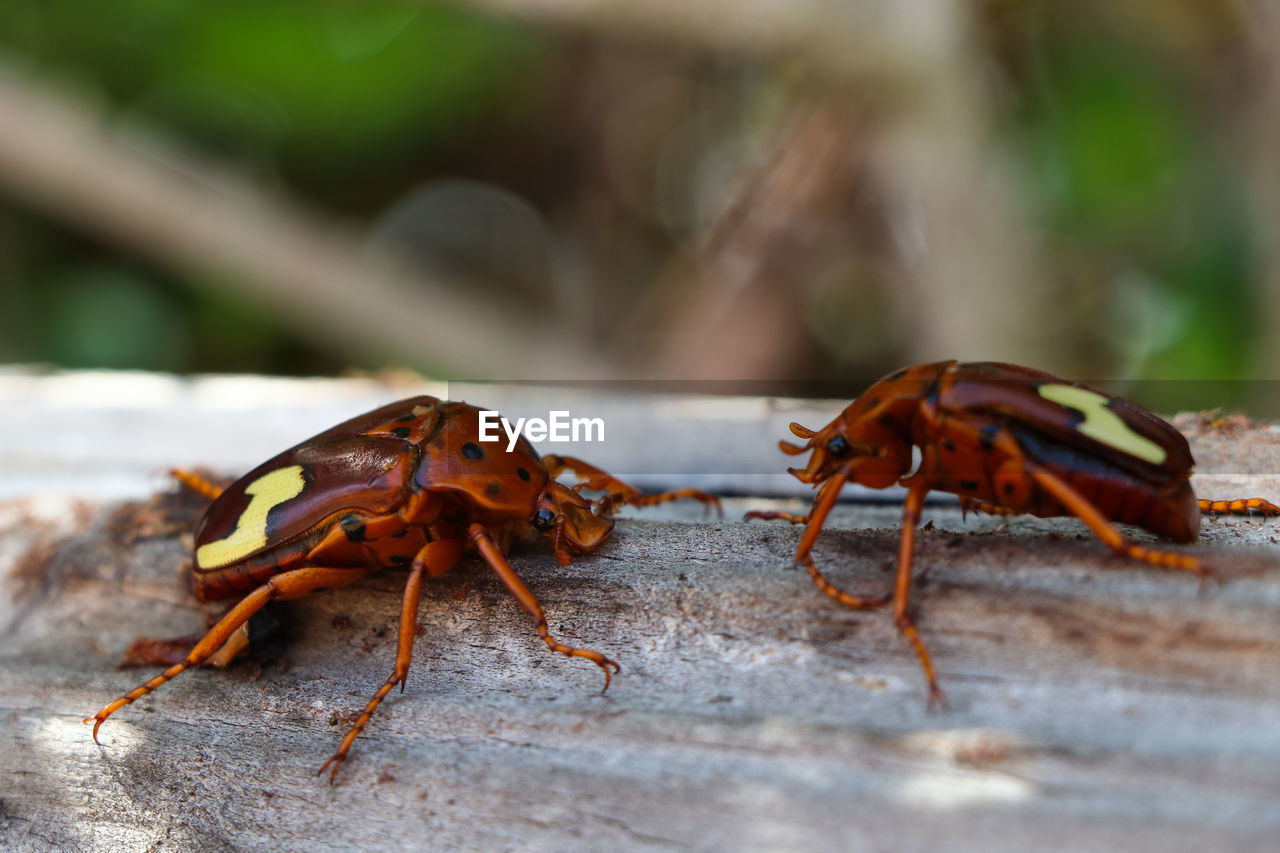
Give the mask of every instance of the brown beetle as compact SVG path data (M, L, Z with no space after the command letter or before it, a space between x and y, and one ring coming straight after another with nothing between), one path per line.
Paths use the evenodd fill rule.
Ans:
M509 452L502 443L480 443L478 407L422 396L396 402L337 425L265 462L223 491L193 475L177 472L183 482L213 499L195 534L194 589L201 601L241 598L180 662L88 717L96 742L99 727L110 715L231 644L252 615L270 601L296 598L341 586L388 565L409 567L402 605L395 666L321 771L332 765L331 778L381 701L409 672L421 582L450 570L469 549L477 552L534 621L538 635L552 651L592 661L604 670L606 689L617 664L598 651L564 645L552 637L538 601L504 558L512 541L538 531L548 538L561 564L598 549L614 528L611 512L624 505L645 506L687 497L718 507L717 498L692 488L648 496L579 459L549 455L541 458L522 435ZM587 479L571 489L554 478L566 469ZM579 494L583 489L605 492L593 505Z
M803 517L781 512L750 512L748 518L779 518L806 525L794 557L823 592L848 607L873 608L892 603L895 623L913 646L928 682L930 706L944 702L933 665L908 610L914 537L925 496L933 490L957 494L965 508L1000 514L1029 514L1041 517L1076 516L1118 555L1206 576L1208 571L1196 557L1130 543L1111 522L1131 524L1182 543L1197 539L1201 512L1258 512L1265 516L1280 514L1280 507L1259 498L1225 501L1196 500L1189 483L1193 462L1187 440L1168 423L1135 404L1032 369L1008 364L946 361L901 369L876 382L818 432L792 422L791 431L807 443L802 447L783 441L779 446L787 455L811 454L806 467L788 469L799 480L819 488L811 512ZM895 584L890 595L851 595L829 582L814 564L811 551L842 488L847 481L878 489L897 484L907 488ZM920 466L912 473L913 447L921 452Z

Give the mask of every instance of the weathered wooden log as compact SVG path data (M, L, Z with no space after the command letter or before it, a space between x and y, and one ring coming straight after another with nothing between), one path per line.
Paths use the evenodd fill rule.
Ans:
M929 505L917 548L916 610L951 706L930 714L918 663L885 614L837 607L789 565L799 529L739 520L745 509L780 505L771 495L730 499L724 520L679 507L623 518L607 547L564 568L538 542L516 552L512 563L545 607L554 633L616 659L624 667L605 696L597 667L550 654L497 580L474 558L426 586L408 689L384 702L332 785L316 771L391 667L404 571L385 570L347 588L279 606L283 640L270 659L190 672L109 719L96 746L81 719L152 673L115 666L134 637L198 633L210 608L195 605L181 580L200 501L182 494L130 501L90 499L64 494L7 498L0 506L0 711L7 743L0 751L0 847L7 849L301 849L426 847L432 849L1027 849L1261 849L1280 837L1280 526L1248 518L1207 521L1195 551L1224 576L1216 585L1116 559L1076 522L973 517L948 504ZM1280 495L1280 439L1270 427L1181 418L1200 463L1199 493L1211 497ZM897 543L898 507L883 502L843 504L816 549L820 565L851 591L887 591ZM709 461L737 415L724 409L669 451ZM277 417L268 413L220 436L229 464L208 444L192 460L235 474L244 467L235 450L257 424ZM57 447L94 447L95 425L75 411L46 425ZM145 435L146 406L116 416L113 436ZM609 400L641 426L657 410L651 399ZM108 492L85 452L84 495ZM5 431L31 419L15 402L0 419ZM756 453L780 469L785 462L766 442ZM49 461L51 470L67 471L71 451Z

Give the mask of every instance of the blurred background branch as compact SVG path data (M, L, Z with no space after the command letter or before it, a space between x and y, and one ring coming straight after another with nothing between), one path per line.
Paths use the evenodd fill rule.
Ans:
M353 355L363 352L443 365L463 375L495 375L522 364L535 373L564 371L599 376L599 364L565 340L554 340L544 331L551 314L538 323L536 310L521 323L507 323L516 313L495 312L468 293L464 282L434 280L365 248L354 226L320 218L299 206L132 128L114 134L92 103L68 97L0 68L0 184L38 208L164 266L201 271L235 287L303 333ZM493 338L478 348L472 330L487 327Z

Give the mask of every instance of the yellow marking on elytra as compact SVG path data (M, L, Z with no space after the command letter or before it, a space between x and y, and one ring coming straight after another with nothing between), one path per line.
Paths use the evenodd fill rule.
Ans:
M212 569L227 565L243 558L265 546L267 539L267 516L271 509L299 495L305 487L302 465L293 465L274 470L256 479L244 489L252 498L236 522L236 526L225 538L204 544L195 551L196 563L199 568Z
M1167 451L1155 442L1137 433L1106 405L1110 398L1092 390L1064 384L1041 384L1038 389L1039 394L1047 400L1078 410L1084 415L1084 420L1076 427L1081 433L1111 447L1156 465L1163 464L1167 457Z

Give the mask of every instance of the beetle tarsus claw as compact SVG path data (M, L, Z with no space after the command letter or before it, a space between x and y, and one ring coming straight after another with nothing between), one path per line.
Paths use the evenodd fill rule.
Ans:
M100 744L98 737L99 728L105 720L99 718L95 715L83 719L82 724L88 724L93 721L94 725L92 732L92 738L96 744Z
M605 683L601 691L601 695L605 695L611 683L612 674L620 672L621 668L619 664L611 659L605 658L598 660L591 658L603 671L605 676ZM613 671L609 671L612 665Z
M336 778L336 774L339 768L345 759L345 755L341 753L336 753L325 761L317 771L316 775L320 775L324 773L326 769L329 769L331 764L333 765L330 771L330 777L329 784L334 785Z

